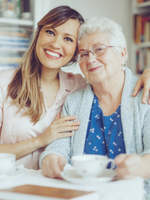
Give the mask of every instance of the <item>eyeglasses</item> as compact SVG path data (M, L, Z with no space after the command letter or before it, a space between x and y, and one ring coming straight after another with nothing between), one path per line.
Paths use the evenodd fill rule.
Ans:
M103 44L99 44L101 45L98 45L94 47L89 51L80 51L78 55L77 61L80 63L82 63L86 61L88 59L90 51L94 56L98 57L102 55L107 49L108 48L113 47L115 46L110 46Z

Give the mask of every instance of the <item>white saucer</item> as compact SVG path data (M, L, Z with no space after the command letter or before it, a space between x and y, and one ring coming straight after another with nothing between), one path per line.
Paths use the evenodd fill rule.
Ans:
M15 178L19 176L23 176L26 169L21 165L19 167L15 167L7 173L0 174L0 180L2 178L6 178L4 179L8 178L7 179L12 178L14 178L15 176Z
M116 174L114 170L107 170L109 169L104 170L102 174L99 177L95 178L83 178L79 175L78 175L74 169L70 170L66 170L62 172L61 173L62 178L65 180L75 184L87 184L96 183L107 182L113 180Z

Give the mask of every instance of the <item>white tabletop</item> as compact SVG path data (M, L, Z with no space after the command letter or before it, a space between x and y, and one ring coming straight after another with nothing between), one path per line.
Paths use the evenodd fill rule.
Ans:
M91 191L95 191L99 193L100 195L100 200L143 200L144 194L145 194L144 187L144 181L143 179L138 177L134 179L126 180L120 180L112 182L82 185L73 184L68 182L64 180L47 178L43 176L41 170L29 170L23 167L24 166L20 166L17 168L18 170L13 172L8 175L0 175L0 189L4 189L16 186L24 185L26 184L43 186L61 188L78 190Z

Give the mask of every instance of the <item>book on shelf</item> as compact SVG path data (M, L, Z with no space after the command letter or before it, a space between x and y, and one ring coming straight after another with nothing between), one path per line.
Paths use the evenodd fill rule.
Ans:
M14 36L21 37L29 37L29 34L27 33L11 32L4 32L0 31L0 35Z
M145 24L144 29L144 33L145 31L144 38L144 42L149 42L150 40L150 22L149 21L145 22L144 26Z
M145 62L145 69L148 68L150 68L150 48L148 48L146 49Z
M25 52L29 49L26 47L17 47L19 48L15 47L17 48L10 47L12 48L8 47L10 48L3 46L1 47L0 45L0 51L3 51L1 50L6 51L8 51L6 52L11 51L21 52Z
M142 25L141 27L142 23L142 16L141 15L137 15L136 21L137 19L136 28L136 41L135 39L136 43L140 43L141 41L141 37L142 33L141 35L142 31Z
M139 49L136 53L136 70L137 74L142 74L142 73L144 69L142 64L142 66L140 65L142 56L141 55Z
M137 0L137 3L143 3L144 0Z
M0 63L20 63L22 59L21 57L0 57Z
M4 35L0 35L0 42L18 42L25 43L29 43L30 41L29 37L22 37L12 36Z
M0 34L0 50L2 50L2 49L6 51L8 50L8 51L12 50L17 51L26 51L28 49L30 42L30 38L28 37L19 37L19 35L21 34L25 34L23 33L17 33L18 35L17 34L16 36L16 32L14 36L12 34L14 34L12 31L11 35L12 36L5 35L1 35L1 31Z
M23 47L28 48L29 47L29 43L16 42L12 42L0 41L0 47L6 47L10 48L8 47L12 48L16 48Z
M11 27L0 25L0 70L10 69L11 68L15 68L19 66L21 62L22 57L24 52L28 50L30 43L30 31L28 28L16 27Z
M150 41L150 14L141 14L139 15L134 15L134 39L135 43L148 42Z
M30 29L26 28L19 27L15 26L16 27L2 26L1 24L0 28L0 32L14 32L27 33L28 31L32 31Z
M2 49L6 51L7 50L12 50L16 51L14 50L19 51L26 51L28 49L28 45L20 44L19 43L17 44L11 45L13 44L5 44L7 43L3 44L0 43L0 50L2 50Z
M10 36L25 37L30 37L30 36L32 32L32 30L27 28L17 27L0 26L0 34L2 37L2 35L6 36Z
M4 26L0 27L0 51L3 47L5 51L8 49L13 50L11 49L22 51L22 50L25 51L28 49L30 41L29 33L25 28L11 27L13 28L7 27L2 27Z
M142 21L143 35L143 40L140 42L146 42L150 41L150 14L147 14L142 16Z
M137 4L140 3L142 3L150 1L150 0L137 0Z
M136 70L137 74L142 74L143 72L146 68L150 68L150 48L143 48L136 51Z
M20 57L20 58L25 54L23 53L13 51L15 52L12 51L11 53L11 51L7 52L3 51L0 51L0 57L2 58L3 57L7 57L5 58L10 57Z
M9 54L5 54L0 52L0 71L13 68L17 68L20 64L22 59L22 55L16 54L11 54L13 55ZM11 57L8 57L9 56Z
M6 199L17 200L27 200L25 199L32 200L42 200L46 199L53 200L83 200L96 200L99 198L99 194L96 192L90 192L78 190L65 189L57 188L47 187L32 185L22 185L24 186L19 186L7 189L0 190L0 198L4 200Z
M133 39L135 43L136 41L136 19L137 15L133 15Z
M19 64L18 64L14 65L16 64L12 65L14 64L8 65L1 65L0 63L0 71L11 69L19 67Z

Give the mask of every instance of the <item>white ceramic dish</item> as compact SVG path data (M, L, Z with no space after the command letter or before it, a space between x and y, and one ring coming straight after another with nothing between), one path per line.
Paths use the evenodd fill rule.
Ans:
M70 170L66 170L62 172L61 173L62 178L67 181L75 184L85 184L98 183L107 182L113 180L116 174L115 171L106 169L102 172L100 176L96 178L83 178L79 175L78 175L74 169Z
M6 174L10 171L13 170L13 169L15 166L16 155L15 154L5 153L0 153L0 174Z

